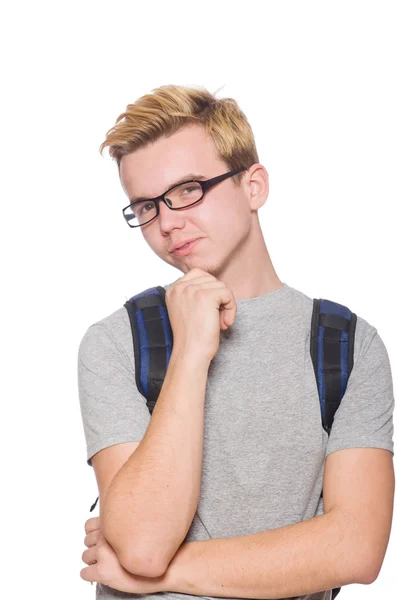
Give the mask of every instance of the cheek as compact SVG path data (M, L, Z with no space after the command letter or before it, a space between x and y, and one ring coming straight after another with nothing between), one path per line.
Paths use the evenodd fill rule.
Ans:
M145 232L142 228L142 234L143 238L147 244L152 250L155 254L161 258L164 256L166 243L159 232L151 231L147 231Z
M221 201L213 212L211 222L211 230L214 236L214 242L218 239L228 240L232 241L240 238L246 231L249 227L250 217L250 212L244 209L241 198L229 198L226 203Z

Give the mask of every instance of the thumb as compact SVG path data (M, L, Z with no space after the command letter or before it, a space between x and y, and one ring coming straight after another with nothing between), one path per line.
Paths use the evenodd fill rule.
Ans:
M234 323L236 314L236 308L234 307L230 307L230 308L222 310L221 313L222 319L226 329Z

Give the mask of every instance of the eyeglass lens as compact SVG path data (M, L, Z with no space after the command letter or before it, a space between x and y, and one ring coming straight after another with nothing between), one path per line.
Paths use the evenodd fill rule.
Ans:
M183 208L198 201L201 197L203 193L202 188L199 182L187 182L174 188L166 195L167 203L173 208ZM131 226L142 225L154 218L156 215L156 206L154 202L145 200L145 201L138 202L128 207L124 212Z

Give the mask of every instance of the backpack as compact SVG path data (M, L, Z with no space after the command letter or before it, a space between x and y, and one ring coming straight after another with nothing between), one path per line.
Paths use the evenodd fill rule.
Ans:
M344 395L353 365L355 332L357 316L345 306L326 299L313 299L311 327L310 353L315 374L321 410L322 426L329 436L336 411ZM173 346L173 336L165 300L166 291L161 285L146 290L134 296L125 302L124 306L127 310L131 327L135 359L135 375L137 388L145 398L150 414L152 414L165 377ZM339 594L341 588L333 588L332 593L332 600ZM89 510L92 512L98 502L99 496ZM322 490L320 498L324 496Z

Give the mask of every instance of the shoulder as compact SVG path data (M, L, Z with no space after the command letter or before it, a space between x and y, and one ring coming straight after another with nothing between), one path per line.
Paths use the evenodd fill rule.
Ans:
M131 360L133 359L133 344L131 327L128 312L124 305L127 300L135 295L145 290L140 289L126 297L120 302L121 306L114 311L89 325L83 334L80 340L78 350L79 358L82 359L86 356L95 353L99 354L102 349L109 352L116 351ZM167 290L174 282L162 285Z
M350 306L348 300L336 294L326 298L327 299L347 307L357 316L356 324L354 346L354 360L356 361L367 352L369 345L383 346L383 343L377 331L376 327L363 317L357 313L354 306ZM293 312L300 313L303 327L306 332L310 337L311 329L311 324L313 308L313 298L297 289L289 286L289 299ZM316 298L321 298L319 294Z
M80 340L78 351L79 357L82 358L88 353L97 352L102 348L109 348L113 347L125 353L125 346L130 328L128 314L124 306L122 306L110 314L96 321L89 325Z

